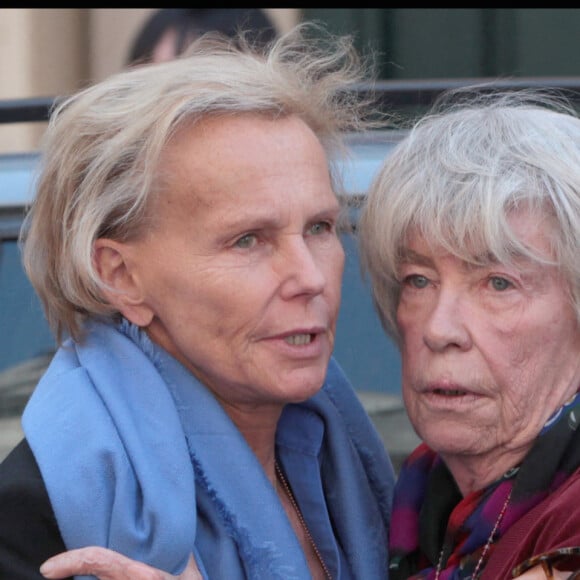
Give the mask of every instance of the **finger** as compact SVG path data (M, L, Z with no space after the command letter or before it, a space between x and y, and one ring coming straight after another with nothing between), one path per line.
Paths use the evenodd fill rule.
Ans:
M183 573L179 576L179 580L203 580L203 577L197 566L193 555L191 555L189 559L188 564L186 568Z
M546 580L547 577L541 565L538 565L521 575L516 577L516 580ZM554 580L565 580L569 578L570 572L562 572L555 569L553 571L553 576L552 576Z
M52 557L41 566L40 571L47 579L60 579L75 575L93 575L102 580L170 580L176 577L128 558L114 551L99 547L89 547L68 551ZM191 580L197 580L196 576L191 576ZM190 580L188 577L182 580Z

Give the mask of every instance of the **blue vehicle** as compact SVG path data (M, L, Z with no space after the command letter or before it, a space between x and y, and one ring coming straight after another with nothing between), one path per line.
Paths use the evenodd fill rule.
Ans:
M33 176L39 158L36 153L0 155L0 346L0 416L10 416L21 411L22 406L54 351L54 341L45 320L39 301L22 269L17 239L26 206L34 195Z

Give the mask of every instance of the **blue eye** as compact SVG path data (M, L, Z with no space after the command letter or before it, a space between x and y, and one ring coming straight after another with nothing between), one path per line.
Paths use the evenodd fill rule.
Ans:
M511 282L506 279L498 276L494 276L489 279L493 288L493 289L500 292L505 290L512 286Z
M428 286L429 282L429 279L422 275L415 274L407 276L404 280L404 283L414 287L418 289L422 289Z
M235 246L239 248L246 249L252 248L257 242L257 238L255 234L246 234L240 238L235 242Z
M315 235L319 235L328 232L332 230L332 226L329 222L323 221L322 222L318 222L311 226L310 230L310 234Z

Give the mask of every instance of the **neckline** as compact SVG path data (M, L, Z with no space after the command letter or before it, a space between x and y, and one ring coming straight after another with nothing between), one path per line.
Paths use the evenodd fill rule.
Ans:
M297 516L299 522L321 566L325 576L328 580L332 580L332 576L307 525L288 482L281 469L277 461L275 461L275 470L277 479L279 482L291 505Z

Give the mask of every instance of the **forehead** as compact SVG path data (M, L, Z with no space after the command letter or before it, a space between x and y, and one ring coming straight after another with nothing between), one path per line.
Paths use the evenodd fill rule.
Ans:
M162 158L160 166L161 177L158 189L156 211L177 207L182 212L208 215L207 209L214 213L221 208L241 214L258 205L262 213L272 210L276 207L311 206L314 212L322 204L337 203L331 184L327 157L321 143L309 127L299 118L290 116L276 119L254 114L210 117L181 130L174 136Z
M162 162L170 162L174 159L180 159L180 152L188 150L222 156L233 155L242 161L253 157L253 153L258 149L281 151L291 149L298 145L304 147L319 148L321 153L325 155L320 142L310 127L299 117L292 115L276 117L267 114L251 113L220 114L216 113L181 127L172 137L162 158Z

